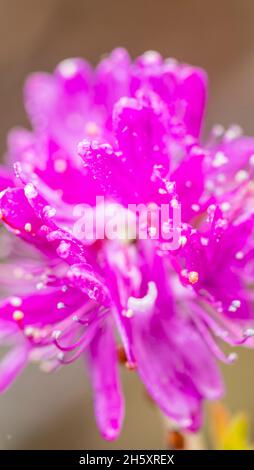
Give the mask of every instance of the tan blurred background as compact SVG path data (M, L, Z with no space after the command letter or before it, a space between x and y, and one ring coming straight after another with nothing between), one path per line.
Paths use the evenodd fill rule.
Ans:
M37 70L52 70L58 61L71 56L84 56L95 64L102 54L117 46L127 47L133 57L148 49L155 49L166 55L207 68L210 78L210 97L207 129L214 121L226 125L236 122L242 125L246 132L254 134L254 0L42 0L0 0L0 149L4 152L6 131L14 125L27 123L22 105L22 85L27 73ZM26 371L9 392L0 398L0 449L14 448L63 449L162 448L164 445L160 419L156 411L144 397L143 389L133 374L127 371L123 374L127 405L127 415L121 438L115 443L108 444L101 440L94 424L91 398L82 362L65 368L55 375L47 376L33 367ZM253 376L254 352L243 351L236 365L226 368L225 375L228 388L228 403L233 411L240 409L247 410L252 420L252 435L254 439L254 381Z

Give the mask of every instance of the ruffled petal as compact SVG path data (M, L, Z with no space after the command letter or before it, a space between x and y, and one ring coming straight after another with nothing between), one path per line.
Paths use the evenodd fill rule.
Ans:
M41 72L30 75L26 82L24 90L24 99L27 112L34 126L44 131L48 129L51 120L55 112L55 109L59 93L55 77L49 74Z
M84 161L87 170L99 186L102 194L115 199L123 204L161 202L169 200L169 192L166 179L169 168L169 159L165 137L168 123L167 111L157 95L150 93L144 93L140 91L138 98L123 98L115 105L113 119L116 141L114 146L108 143L102 143L85 139L78 145L78 152Z
M132 74L131 89L133 93L142 86L146 86L152 89L167 103L172 119L172 124L176 125L184 126L185 132L196 137L200 134L204 112L206 102L207 90L207 76L204 70L184 64L179 64L175 59L166 59L164 62L162 58L156 51L148 51L137 59L133 67Z
M32 325L43 326L56 323L61 321L65 318L72 315L75 311L79 309L86 300L81 292L73 288L64 286L64 289L46 288L39 292L32 292L26 295L14 296L9 297L0 302L0 319L7 321L21 322L22 326Z
M253 231L253 217L238 223L232 224L227 221L222 215L218 207L211 215L210 226L202 233L194 231L188 238L188 242L179 251L175 257L180 261L178 271L182 282L186 285L193 285L195 291L206 299L222 314L226 315L233 320L249 320L253 318L253 314L246 286L244 281L242 260L238 258L238 253L241 253L245 246L248 247L248 241Z
M183 427L194 430L200 425L200 417L201 403L203 399L216 399L222 396L223 390L221 379L212 354L208 349L202 339L188 322L175 319L164 323L158 314L149 317L145 315L142 319L142 314L136 314L131 320L133 324L134 351L138 371L149 392L164 413Z
M126 50L122 48L117 48L108 56L101 61L97 67L95 73L95 103L106 107L107 111L111 111L114 105L120 97L129 95L129 87L131 63L130 58Z
M86 128L87 124L94 123L96 127L100 126L100 117L99 113L91 111L91 95L90 91L92 75L89 64L81 59L77 58L73 58L63 61L58 65L54 74L37 73L30 76L27 81L25 87L25 102L27 111L36 130L40 134L39 138L43 137L51 139L65 151L72 155L75 151L76 147L78 141L85 137L86 133L90 133L91 125Z
M89 369L94 393L94 401L96 421L99 429L103 437L109 440L112 440L117 438L121 430L124 414L124 406L117 366L117 358L116 347L112 330L110 324L104 324L98 331L91 343L87 353Z

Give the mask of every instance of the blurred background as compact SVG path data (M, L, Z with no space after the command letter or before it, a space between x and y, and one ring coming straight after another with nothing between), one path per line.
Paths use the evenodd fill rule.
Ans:
M30 72L40 70L51 71L60 60L73 56L82 56L95 64L103 54L118 46L126 47L134 57L149 49L159 50L164 56L175 57L180 60L204 67L210 76L210 97L207 112L207 130L212 123L230 124L237 122L243 127L246 133L254 134L254 37L253 33L254 15L254 0L50 0L0 0L0 150L4 153L6 132L14 125L27 125L22 103L22 86L25 78ZM83 364L79 363L65 368L56 374L48 376L32 365L5 395L0 397L0 449L118 449L161 448L165 447L160 415L145 396L143 388L132 372L123 371L123 380L126 397L126 419L121 438L117 442L109 443L102 441L96 429L93 417L92 402ZM254 379L252 375L254 360L254 351L242 351L236 365L223 369L228 389L227 402L233 412L244 408L252 421L252 438L254 438Z

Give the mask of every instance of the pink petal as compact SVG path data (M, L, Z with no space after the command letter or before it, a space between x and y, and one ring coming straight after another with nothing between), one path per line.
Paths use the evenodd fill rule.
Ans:
M116 347L114 338L110 324L104 324L98 331L96 336L92 341L88 353L88 360L89 368L94 394L94 402L96 419L98 427L103 437L109 440L117 439L121 429L124 415L124 406L119 377L118 372Z

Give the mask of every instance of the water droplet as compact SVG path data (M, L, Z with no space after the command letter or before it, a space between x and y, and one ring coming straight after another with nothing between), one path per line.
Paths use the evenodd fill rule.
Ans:
M219 151L214 155L213 163L212 161L212 165L214 168L218 168L228 163L228 158L223 152Z
M170 194L174 192L175 191L176 183L173 181L166 181L165 184L166 189Z
M92 290L91 288L88 292L88 295L90 299L95 300L97 300L99 291L98 287L94 286Z
M157 64L161 62L161 56L157 51L149 50L150 51L146 51L142 56L142 58L147 65L153 65Z
M201 237L201 243L203 246L207 246L209 242L209 239L204 237Z
M26 326L28 327L25 327L24 332L27 337L29 337L33 336L34 332L34 328L30 326Z
M232 301L230 307L229 305L228 311L232 312L236 312L241 305L241 301L237 299L236 299Z
M52 207L49 205L48 205L43 208L43 215L49 218L51 218L55 216L56 214L56 209Z
M10 304L15 307L20 307L22 303L22 299L19 297L12 297L10 300Z
M85 134L91 138L97 137L99 135L100 129L98 125L94 122L92 121L88 121L85 125Z
M153 182L157 180L157 179L161 180L162 178L161 179L161 174L163 167L161 164L155 164L153 167L151 178L151 182L152 180Z
M13 314L13 318L15 321L19 321L23 319L24 317L24 313L20 310L15 310Z
M132 318L134 314L134 313L132 309L128 308L129 309L123 309L122 311L122 315L127 318Z
M230 203L228 202L223 202L220 207L221 207L222 211L225 212L229 211L231 207Z
M185 236L181 236L180 238L180 242L181 246L185 246L187 242L187 237Z
M63 309L66 307L64 303L62 302L58 302L57 304L57 308L58 310Z
M60 351L57 355L57 357L60 361L64 359L64 352Z
M216 138L222 137L222 135L223 135L225 131L224 127L220 124L217 124L213 126L212 131L213 136Z
M171 205L171 207L176 209L179 208L179 204L177 200L178 199L173 198L170 205Z
M238 184L239 183L246 181L249 177L249 173L245 170L240 170L236 173L235 178L235 180Z
M69 256L70 250L70 243L67 242L62 240L59 245L56 251L57 251L57 253L61 258L65 259Z
M38 290L42 290L45 286L43 282L38 282L36 285L36 289Z
M193 204L192 203L191 208L194 212L198 212L200 210L200 206L197 204Z
M160 193L158 194L167 194L167 191L163 188L159 188L158 192Z
M32 228L31 223L27 222L24 227L24 228L26 232L31 232Z
M237 138L241 136L243 132L241 127L238 125L231 125L226 131L224 136L225 138L225 140L229 141Z
M38 193L36 189L33 184L34 183L30 183L26 184L26 185L24 189L25 195L28 199L32 199L36 197L37 197Z
M194 271L190 271L192 272L189 272L188 277L189 282L192 284L193 284L197 283L199 279L199 275L198 272Z

